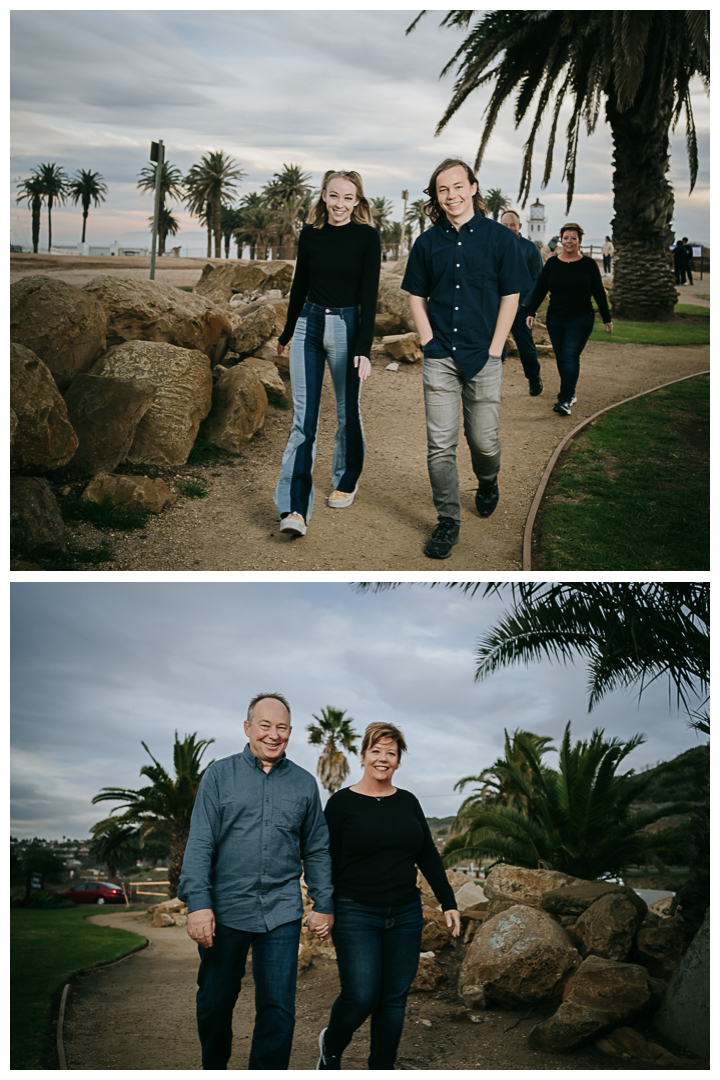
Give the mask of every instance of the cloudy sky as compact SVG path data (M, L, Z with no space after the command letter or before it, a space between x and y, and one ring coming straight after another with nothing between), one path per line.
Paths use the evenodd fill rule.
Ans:
M314 774L319 751L307 743L306 725L328 705L346 710L360 733L370 721L383 720L401 726L409 746L397 783L417 793L428 817L454 814L462 798L452 789L459 778L485 769L502 753L503 730L521 728L558 739L570 719L574 738L587 738L596 726L622 739L642 731L649 739L628 760L636 769L671 758L699 742L669 701L666 684L651 686L638 705L635 693L614 693L588 715L585 666L565 667L545 662L499 672L480 684L474 682L474 646L505 608L504 600L469 598L453 590L406 586L380 594L357 594L348 583L47 583L12 584L12 836L82 839L111 805L91 806L91 799L103 786L140 787L139 767L148 761L140 741L171 771L173 732L216 739L207 760L239 752L246 743L241 724L253 693L277 689L289 698L294 714L289 756ZM358 759L353 757L349 785L360 778Z
M15 180L28 176L39 163L57 162L70 174L81 168L100 172L110 188L104 206L90 211L88 239L91 244L146 241L152 197L136 190L137 174L147 162L150 141L164 139L167 159L184 172L207 151L222 149L237 160L246 172L239 195L260 189L284 163L299 163L317 184L327 167L356 168L363 175L367 195L388 197L401 219L401 190L408 188L411 201L419 198L436 163L449 154L474 159L488 90L477 91L438 140L432 134L449 100L453 79L437 77L462 40L461 31L438 28L443 11L431 11L408 38L404 31L419 10L210 10L16 10L11 13L12 102L11 219L13 243L31 244L30 214L25 204L14 204ZM693 101L700 146L700 174L694 194L689 199L684 125L673 134L670 179L676 190L675 232L698 242L709 241L709 103L698 81ZM592 138L583 135L572 217L584 225L587 242L602 240L612 219L611 141L608 127L601 123ZM517 196L522 146L528 134L527 125L514 132L511 105L501 114L480 174L481 188L499 187L513 199ZM561 179L564 148L558 144L554 177L545 193L539 189L545 151L544 126L538 144L531 201L540 195L548 210L550 236L565 221L565 196ZM68 206L53 209L53 239L56 244L75 244L81 236L80 208ZM185 211L173 206L183 227L175 242L196 255L204 255L204 235ZM44 213L41 247L48 244Z

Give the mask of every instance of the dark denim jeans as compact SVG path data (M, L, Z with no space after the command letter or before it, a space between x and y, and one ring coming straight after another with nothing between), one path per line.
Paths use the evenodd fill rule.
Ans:
M401 907L375 907L336 897L333 936L341 984L341 993L334 1003L324 1043L330 1054L342 1054L357 1029L371 1016L371 1039L368 1066L370 1070L393 1069L403 1026L407 996L418 967L423 924L420 899Z
M528 308L521 304L515 317L511 330L519 354L525 377L529 380L537 380L540 376L541 370L536 347L533 338L533 333L528 327L526 321L528 314Z
M198 1030L201 1043L203 1070L225 1070L230 1057L232 1042L232 1017L244 974L248 950L252 944L252 966L255 989L256 1014L248 1068L258 1070L287 1069L291 1050L295 1019L295 993L298 951L301 923L299 919L264 933L253 933L235 929L216 923L214 943L211 948L197 947L201 958L196 1003Z
M594 312L570 319L562 319L548 313L546 323L548 332L554 351L561 382L557 400L570 403L574 397L579 374L580 356L591 334L595 320Z

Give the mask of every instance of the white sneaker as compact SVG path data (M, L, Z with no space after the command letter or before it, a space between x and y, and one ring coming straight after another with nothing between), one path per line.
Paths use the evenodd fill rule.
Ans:
M357 492L357 487L352 493L346 493L335 489L328 498L328 506L334 508L343 508L351 505Z
M298 536L304 536L307 530L307 525L302 515L297 512L294 512L281 519L280 528L281 532L285 531Z

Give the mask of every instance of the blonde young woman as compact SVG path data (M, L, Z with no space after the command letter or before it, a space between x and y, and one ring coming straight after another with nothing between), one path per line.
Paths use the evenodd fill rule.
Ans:
M324 371L327 361L335 394L337 417L329 506L340 509L353 504L365 455L365 440L360 413L360 388L371 372L369 356L373 337L380 267L380 243L357 171L328 171L323 178L320 196L299 238L297 264L289 299L287 321L276 347L279 356L292 337L289 362L293 400L293 421L273 499L281 518L280 530L296 536L305 535L314 505L313 469Z

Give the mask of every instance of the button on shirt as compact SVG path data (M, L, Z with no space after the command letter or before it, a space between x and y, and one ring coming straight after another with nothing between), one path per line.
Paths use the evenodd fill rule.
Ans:
M299 878L304 871L308 893L318 911L332 913L332 874L328 833L315 778L284 756L266 774L247 744L243 752L214 763L205 771L196 797L177 896L188 903L188 912L211 907L219 924L251 932L264 932L302 917L303 911Z
M428 300L428 315L434 336L424 349L425 356L436 358L453 357L466 377L472 378L486 365L502 296L527 292L533 285L515 234L506 227L485 217L479 211L457 230L445 217L417 238L411 250L402 284L403 290Z

